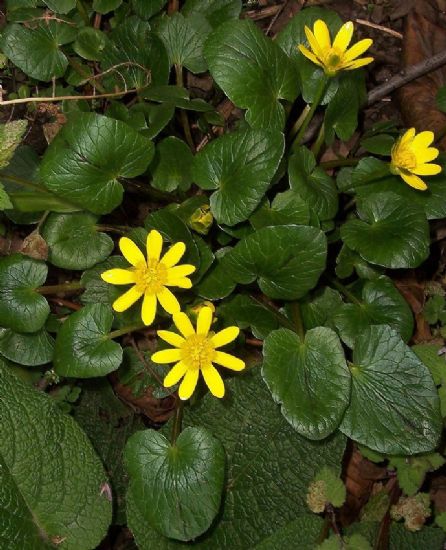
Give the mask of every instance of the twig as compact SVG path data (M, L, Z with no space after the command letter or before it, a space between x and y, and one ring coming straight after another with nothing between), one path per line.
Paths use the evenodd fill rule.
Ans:
M271 31L272 28L283 11L289 2L289 0L288 0L281 5L280 8L274 16L269 24L265 34L266 34L267 37Z
M363 19L355 19L355 22L361 25L367 26L376 29L380 30L397 38L401 40L403 39L403 35L402 34L387 27L379 25Z
M80 95L48 97L21 98L17 99L4 101L0 101L0 106L3 106L15 104L31 103L46 102L54 102L68 100L89 100L122 96L132 93L137 93L139 89L134 88L131 89L110 93L87 95Z
M78 311L83 307L79 304L77 304L71 301L59 298L49 298L48 300L53 303L61 307L66 307L74 311Z
M269 6L265 8L258 10L252 10L245 13L244 17L248 18L254 21L263 19L272 16L279 14L283 9L284 5L278 5L274 6Z
M179 0L169 0L167 11L168 14L171 15L179 10Z
M446 49L441 52L416 64L402 70L399 74L392 78L387 82L375 88L369 92L367 99L367 105L372 105L397 89L414 80L437 69L446 64Z
M254 347L263 347L263 341L256 338L246 338L245 343Z

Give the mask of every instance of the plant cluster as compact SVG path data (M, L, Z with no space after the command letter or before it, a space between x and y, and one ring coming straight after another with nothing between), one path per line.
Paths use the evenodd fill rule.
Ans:
M351 155L322 163L320 151L337 140L349 141L358 129L358 118L366 98L364 67L372 63L370 38L355 42L353 24L324 8L301 9L273 41L242 14L242 0L186 0L177 12L166 14L166 0L9 0L0 40L5 88L21 81L3 100L3 107L26 105L19 120L5 123L0 130L0 202L3 234L32 227L20 251L0 258L0 472L0 539L24 548L56 547L79 550L96 548L112 525L128 525L140 549L196 546L200 548L294 548L297 539L303 548L371 548L386 513L418 531L430 513L428 495L418 492L427 473L445 463L439 448L444 418L444 361L438 345L408 346L415 326L411 309L392 281L391 270L416 268L429 257L429 221L446 217L446 181L432 131L398 130L392 122L378 124L360 135ZM358 525L342 534L336 527L334 508L342 506L346 490L339 478L347 438L360 445L364 455L397 471L405 498L396 505L383 493ZM159 403L173 403L173 418L163 426L146 427L140 414L115 397L116 385L126 386L135 398L148 394ZM29 118L43 107L60 121L42 156L23 142ZM428 536L435 549L443 545L443 530L434 525L414 534L396 522L390 529L390 545L396 548ZM215 85L207 96L195 97L188 77L208 72ZM241 110L240 118L228 124L217 106L228 100ZM324 115L318 135L308 142L308 129L317 110ZM148 346L140 350L134 335L144 336ZM434 324L444 317L444 298Z

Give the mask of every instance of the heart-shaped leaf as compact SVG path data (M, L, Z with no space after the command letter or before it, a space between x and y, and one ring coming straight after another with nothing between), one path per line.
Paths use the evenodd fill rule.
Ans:
M315 291L309 296L300 301L300 307L304 326L306 331L317 327L326 326L334 328L332 321L335 314L343 304L341 295L336 291L328 287L322 287ZM292 318L292 309L285 306L289 317Z
M96 231L97 216L89 213L83 212L70 214L49 214L41 231L42 236L49 246L49 262L58 267L74 270L86 269L106 259L113 250L114 244L111 238L107 234Z
M76 27L54 20L41 21L37 27L32 29L15 23L7 26L2 33L0 44L1 49L8 58L27 75L40 81L49 81L53 78L62 77L68 65L68 60L64 53L60 50L59 46L73 41L76 36Z
M75 42L73 48L78 55L87 60L92 60L96 61L101 59L104 51L107 46L107 36L100 30L89 27L85 27L79 31Z
M110 212L122 202L123 188L118 180L119 177L132 178L144 172L153 156L154 150L152 142L139 134L129 126L119 121L93 113L80 113L71 118L52 142L44 155L40 169L41 179L49 190L68 199L93 213L102 214Z
M66 14L76 7L76 0L44 0L45 4L47 5L49 9L56 13L62 14Z
M113 314L110 306L96 303L87 305L80 310L70 315L58 332L54 353L54 368L59 375L68 377L87 378L103 376L117 369L122 361L122 349L120 345L107 337L113 322Z
M387 324L399 332L403 340L407 342L413 333L413 317L410 307L388 277L381 277L365 283L362 290L362 301L357 303L343 304L335 316L334 321L336 328L339 332L342 339L349 347L353 348L355 339L369 326Z
M341 236L348 247L358 252L366 261L390 268L406 268L417 267L427 258L429 251L429 228L424 214L418 206L403 199L395 193L386 192L370 194L365 198L358 199L357 208L360 218L347 221L341 228Z
M285 111L279 100L284 99L293 102L298 92L298 84L295 71L291 61L277 45L265 36L263 32L251 20L231 21L219 26L217 30L211 34L205 45L205 55L211 74L218 85L237 106L248 110L245 118L252 127L282 130L285 123ZM267 66L274 70L266 70Z
M13 254L6 257L0 258L0 325L18 332L35 332L42 328L48 316L50 309L46 299L34 289L41 286L46 280L48 269L45 263L20 254Z
M219 222L229 225L234 225L246 220L260 202L269 186L281 160L284 149L284 138L280 132L272 132L261 130L246 130L226 134L208 144L205 148L196 155L193 170L194 181L203 189L218 189L212 195L210 201L212 212Z
M132 9L141 19L148 20L160 11L164 6L167 2L167 0L131 0Z
M240 241L222 260L224 266L230 278L239 283L248 284L258 279L259 288L270 298L292 300L302 297L315 286L325 267L327 248L326 236L317 228L306 226L289 225L268 227L259 230Z
M436 447L442 428L438 394L429 370L403 341L398 333L386 325L375 325L365 329L356 341L353 353L353 361L350 369L352 376L352 388L351 399L340 427L341 431L350 438L380 453L409 455L431 451Z
M2 511L0 519L0 531L2 539L9 548L43 549L55 545L68 550L89 550L98 546L105 535L111 521L111 504L103 490L107 485L107 477L101 462L87 437L72 418L61 411L52 398L17 378L10 367L0 361L0 464L1 478L0 507Z
M39 366L51 362L53 356L54 340L44 328L34 333L18 333L8 329L0 328L0 355L18 364L28 366Z
M195 288L195 292L202 297L209 300L214 300L224 298L230 295L236 287L236 283L228 274L220 259L217 258L214 262L213 265Z
M172 192L179 188L182 191L187 191L192 183L192 178L191 171L194 157L188 145L181 140L173 136L169 136L163 140L157 145L155 156L150 166L150 170L153 178L151 183L154 188L168 192Z
M116 9L122 4L122 0L93 0L93 10L97 12L102 14L106 14Z
M266 226L295 224L298 225L308 225L310 221L310 213L308 204L300 197L300 195L292 190L278 193L270 205L268 200L264 201L249 218L249 221L252 226L256 230Z
M213 28L215 28L227 21L233 19L238 19L242 8L242 4L241 0L186 0L181 12L186 16L197 15L195 14L203 15L208 21Z
M351 377L345 359L343 349L338 337L334 331L325 327L318 327L307 332L303 342L296 333L286 329L275 330L266 338L263 350L264 360L262 368L262 374L275 402L281 404L282 413L289 423L302 435L311 439L324 439L338 427L349 401Z
M151 526L167 537L183 541L187 541L195 538L207 531L218 512L221 500L225 475L225 453L222 445L212 434L202 427L190 427L182 431L173 445L160 433L154 430L147 430L133 435L128 441L125 452L125 463L130 477L129 496L142 514L147 519Z

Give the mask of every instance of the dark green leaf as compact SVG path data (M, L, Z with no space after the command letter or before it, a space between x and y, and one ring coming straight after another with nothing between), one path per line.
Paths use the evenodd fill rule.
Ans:
M324 439L336 429L340 422L349 400L351 377L349 373L340 341L335 332L325 327L318 327L307 332L303 341L292 331L283 328L272 332L265 341L263 350L264 358L262 374L275 402L281 405L282 414L298 433L310 439Z
M5 190L2 184L0 184L0 210L12 209L13 208L13 204L12 204L7 192Z
M218 189L210 198L211 209L218 222L230 225L234 225L246 220L261 201L277 169L284 150L284 141L282 133L256 130L250 130L228 133L210 143L196 155L193 170L194 181L203 189Z
M54 340L44 328L34 333L20 333L14 332L10 329L0 328L0 355L18 364L28 366L36 366L51 362L53 356Z
M395 142L394 137L388 134L380 134L361 140L361 146L368 152L375 154L386 156L390 156L391 151L392 147Z
M363 198L358 199L357 208L360 219L349 220L341 228L341 236L348 247L358 252L364 260L386 267L395 268L404 268L417 267L426 259L429 253L429 228L424 214L418 206L406 201L396 194L391 192L375 193Z
M285 549L295 547L297 541L299 541L299 550L314 550L316 541L319 539L321 531L323 527L323 522L321 518L315 515L302 515L280 528L270 536L266 538L254 547L255 550L275 550L280 548Z
M107 45L107 37L102 31L89 27L85 27L79 31L75 43L73 44L73 48L78 55L84 59L97 61L102 58L103 52Z
M107 486L107 478L102 465L86 436L71 417L61 412L49 396L32 388L29 384L19 380L5 364L0 364L0 430L2 435L0 443L1 484L0 508L2 512L0 522L0 537L6 544L5 548L41 549L60 544L68 550L89 550L97 547L106 534L111 518L111 504L103 491Z
M282 130L285 123L285 111L279 100L284 99L292 102L298 94L298 85L295 72L289 59L277 45L265 36L261 30L250 20L231 21L219 26L211 35L205 45L205 55L211 74L218 85L237 106L248 110L246 118L251 127Z
M45 263L20 254L12 254L12 255L0 258L0 325L18 332L36 332L42 328L50 311L49 305L44 297L34 290L45 283L48 269Z
M326 260L327 246L325 235L317 228L306 226L289 225L262 228L238 243L223 259L223 264L229 276L238 283L247 284L251 283L257 279L260 289L270 298L292 300L302 297L315 286L325 267Z
M132 178L144 172L153 156L154 148L151 141L141 136L129 126L119 121L92 113L78 113L62 129L45 152L40 170L40 176L48 189L97 214L108 213L122 203L123 189L118 180L119 177Z
M167 2L167 0L131 0L132 9L141 19L148 20L162 9Z
M54 369L61 376L81 378L89 378L103 376L117 369L122 361L122 349L120 345L107 337L113 322L113 314L110 306L98 303L87 305L82 309L70 315L58 332L54 354Z
M438 89L436 96L436 102L437 106L442 112L446 112L446 86L443 86Z
M201 427L189 427L182 431L173 445L160 433L153 430L147 430L133 435L128 441L125 452L125 462L130 478L129 492L128 497L138 509L140 514L146 518L151 526L167 537L183 541L194 539L208 530L220 507L225 475L225 453L222 445L210 432ZM158 502L155 507L152 502Z
M411 348L419 358L429 369L436 385L446 385L446 359L442 352L443 346L436 344L417 344Z
M66 14L72 10L76 7L76 0L44 0L45 3L51 11L61 14Z
M151 184L155 188L164 191L171 192L177 189L184 191L188 190L192 182L192 173L193 156L189 146L181 140L173 136L169 136L163 140L157 145L154 159L149 167L153 178Z
M97 12L102 14L106 14L116 9L122 4L122 0L93 0L93 10Z
M344 79L340 81L339 87L334 97L329 103L325 113L324 124L326 143L332 143L336 135L341 141L348 141L353 135L357 127L358 121L358 113L360 105L359 89L365 86L362 74L358 72L354 83L353 81Z
M308 225L310 221L309 205L293 190L289 190L282 193L276 194L270 206L267 200L256 209L249 219L252 226L256 230L266 226L295 224L298 225Z
M65 269L78 270L86 269L106 259L113 250L114 244L109 236L96 230L97 217L89 213L59 214L52 213L48 216L40 233L49 246L49 260L52 264Z
M307 297L300 302L300 308L305 329L308 330L322 326L326 326L333 328L333 318L337 310L341 307L343 303L341 295L336 291L328 287L318 288L310 297ZM289 316L291 316L291 311L289 311Z
M204 15L214 29L226 21L233 19L238 19L242 8L242 4L241 0L186 0L181 12L186 16L197 15Z
M411 532L403 525L392 522L390 527L389 546L389 550L443 550L446 537L446 533L442 529L432 526L423 526L422 530L418 532Z
M203 278L195 288L195 292L200 296L206 299L213 300L224 298L230 295L236 287L236 283L228 274L220 259L216 259L213 265Z
M398 333L386 325L375 325L365 329L356 341L353 353L353 362L350 368L352 376L352 387L351 400L339 429L347 436L372 449L382 453L408 455L431 451L436 447L442 428L438 395L429 370L405 344Z

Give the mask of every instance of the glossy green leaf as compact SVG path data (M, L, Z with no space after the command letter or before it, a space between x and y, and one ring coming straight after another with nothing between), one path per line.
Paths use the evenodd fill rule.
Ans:
M234 225L246 220L260 202L269 186L278 166L284 151L284 139L282 133L260 130L244 130L244 131L228 133L210 143L196 155L193 170L194 181L203 189L218 189L211 196L210 201L212 212L219 222L229 225Z
M329 103L326 110L324 121L325 137L326 143L332 143L336 135L340 140L347 141L353 136L358 124L358 114L360 106L359 88L365 86L361 72L357 72L356 81L352 83L351 79L345 80L341 80L337 91L333 98Z
M112 252L114 245L113 241L107 234L97 231L96 227L97 217L89 213L59 214L52 213L48 216L41 230L41 234L49 246L49 253L48 260L55 266L67 269L76 270L86 269L106 259Z
M58 332L54 353L54 370L61 376L81 378L89 378L103 376L117 369L122 361L122 347L107 337L113 322L113 314L110 306L99 303L87 305L80 310L70 315Z
M185 408L184 426L202 426L213 433L223 443L228 459L225 492L222 508L212 528L193 544L199 549L214 550L218 548L254 548L296 519L315 518L308 513L305 494L309 483L324 466L329 466L338 474L346 440L338 434L323 441L311 441L299 435L285 420L271 398L257 368L252 370L225 382L228 397L221 401L208 394L194 406ZM169 550L191 547L166 539L148 527L146 518L141 513L131 497L128 501L128 522L140 550ZM313 529L301 531L299 543L303 548L315 542Z
M200 73L207 70L207 64L203 56L203 50L204 40L211 29L209 24L203 15L199 14L194 14L188 17L184 17L181 13L176 13L171 16L164 16L160 21L157 27L157 33L161 39L168 53L170 64L185 67L193 73Z
M209 300L214 300L224 298L230 295L236 287L236 282L229 276L221 259L216 258L213 265L194 289L197 294L202 297Z
M318 327L307 332L303 342L294 331L286 329L275 330L266 338L263 349L264 360L262 368L262 374L275 402L281 405L282 414L298 433L310 439L324 439L336 429L340 422L349 400L351 379L339 338L333 330L325 327Z
M36 366L45 364L51 362L53 356L54 340L44 328L34 333L21 333L15 332L10 329L0 328L0 355L18 364L28 366Z
M242 8L242 4L241 0L186 0L181 12L186 16L197 15L195 14L204 15L214 29L223 23L232 19L238 19Z
M72 10L76 7L76 0L44 0L45 3L51 11L61 14L66 14Z
M61 412L49 396L34 389L28 384L18 379L6 364L0 364L0 427L2 435L0 442L1 485L0 500L0 539L9 547L34 550L52 547L54 543L68 550L89 550L98 546L107 532L111 518L111 505L104 492L107 482L107 477L103 467L86 436L71 417Z
M119 121L93 113L78 113L65 125L47 149L40 168L40 175L45 186L56 194L62 196L96 214L108 213L122 203L123 187L118 181L119 177L132 178L144 172L153 156L154 148L152 142L139 134L129 126Z
M33 29L17 24L9 24L3 32L0 41L0 47L7 57L28 76L43 81L49 81L54 77L62 77L68 65L68 59L58 46L73 41L76 36L76 28L67 24L50 20L41 23Z
M363 198L358 199L357 208L360 219L353 219L346 222L341 228L341 237L348 247L358 252L364 260L386 267L394 268L406 268L417 267L426 259L429 253L429 228L424 214L418 206L403 199L394 193L387 192L383 193L375 193Z
M192 173L193 155L188 145L183 141L173 136L169 136L160 142L156 148L155 156L150 166L150 171L153 177L151 184L154 188L169 192L175 191L178 188L183 191L187 191L192 183Z
M351 400L340 427L341 431L350 438L376 451L389 454L410 455L433 450L437 445L442 427L437 390L428 369L402 340L398 333L386 325L375 325L365 329L355 342L352 364L350 368L352 376L352 387Z
M439 344L418 344L412 347L412 349L417 356L429 369L436 385L446 385L446 359L443 354L442 350L443 346Z
M308 204L293 190L289 190L281 193L277 193L270 205L268 200L265 200L250 217L249 220L252 226L256 230L266 226L295 224L298 225L308 225L310 221L310 213Z
M154 430L147 430L133 435L128 441L125 452L125 463L130 479L128 498L132 500L142 516L146 518L151 526L167 537L183 541L187 541L195 538L207 531L219 510L225 476L225 453L222 445L210 432L201 427L189 427L182 431L174 444L170 443L165 436ZM157 505L153 506L155 500Z
M167 83L169 75L169 64L167 52L162 42L151 29L150 25L136 17L129 17L108 35L110 42L104 52L102 59L101 67L106 70L116 67L116 71L111 71L109 77L106 81L112 89L115 85L120 89L124 88L123 83L129 88L142 88L152 84L162 85Z
M237 106L247 110L246 118L251 127L282 130L285 123L285 110L280 102L281 98L292 102L298 94L298 85L295 72L290 60L277 45L273 42L250 20L231 21L219 26L211 35L205 45L205 55L212 76L217 84Z
M384 268L367 263L358 253L353 251L344 244L336 259L336 269L335 267L336 274L339 278L344 279L350 277L355 270L358 277L364 279L374 279L384 273Z
M322 326L327 326L334 329L333 318L335 314L343 304L342 298L339 292L329 287L323 287L318 289L307 297L300 301L300 307L303 323L306 330ZM288 316L292 318L291 306L286 308Z
M159 12L166 4L168 0L131 0L131 5L134 12L142 19L147 20Z
M93 0L93 10L97 12L102 14L106 14L116 9L122 4L122 0Z
M364 139L360 141L361 146L368 152L375 154L386 156L390 156L391 150L395 142L394 137L388 134L379 134Z
M260 288L269 298L293 300L302 297L315 286L325 267L326 260L327 246L325 235L317 228L306 226L289 225L283 226L265 227L250 235L238 243L223 259L224 266L229 276L238 283L249 284L257 280Z
M309 208L315 213L319 220L330 220L336 215L338 208L338 196L336 187L331 177L326 174L324 170L316 166L316 162L313 154L306 147L299 147L289 158L289 163L288 167L290 186L292 190L296 193L307 203Z
M279 324L275 315L263 305L247 295L242 294L238 294L222 304L218 309L218 318L222 317L225 325L236 325L243 329L251 328L253 334L255 338L265 339L270 332L279 328Z
M76 40L73 45L74 51L81 57L87 60L92 60L97 61L101 59L104 51L107 46L107 36L101 31L88 26L79 31Z
M412 335L414 324L412 312L408 304L389 278L381 277L365 283L362 289L362 298L361 303L351 303L342 305L334 318L334 323L342 339L349 347L353 348L355 340L369 325L382 325L387 324L397 331L406 343Z
M48 269L45 263L17 253L0 258L0 325L18 332L35 332L42 328L50 311L48 303L44 297L34 290L44 284L47 276Z

